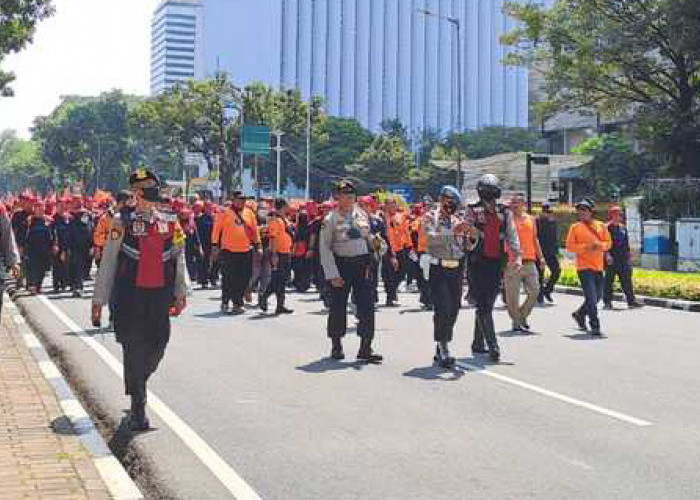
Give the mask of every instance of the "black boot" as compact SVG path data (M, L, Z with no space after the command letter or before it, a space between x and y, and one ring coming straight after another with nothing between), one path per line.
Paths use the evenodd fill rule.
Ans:
M377 354L372 351L371 345L372 339L362 338L360 348L356 359L360 360L365 361L369 363L379 363L383 361L383 356Z
M138 397L131 395L131 410L129 424L130 429L135 432L145 431L150 429L150 424L145 412L146 402L145 397Z
M341 338L335 337L332 340L332 345L331 358L337 360L341 360L345 359Z
M455 358L450 355L449 351L448 342L441 342L436 345L436 353L434 357L434 361L444 368L450 368L454 367L456 361Z

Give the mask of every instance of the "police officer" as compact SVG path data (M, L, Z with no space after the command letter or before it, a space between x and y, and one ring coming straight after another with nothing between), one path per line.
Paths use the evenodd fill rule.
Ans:
M449 344L453 339L454 327L459 314L464 270L465 238L468 227L467 222L457 213L462 202L462 198L458 190L452 186L445 186L441 189L439 208L426 214L422 223L427 236L427 252L430 260L429 283L434 305L434 339L437 344L434 360L441 366L447 368L453 367L455 362L449 351Z
M347 325L347 306L350 293L355 292L358 322L357 333L362 342L356 359L376 364L383 360L382 356L373 352L371 347L375 328L375 315L372 288L372 258L369 251L374 245L370 229L369 215L356 205L356 187L349 181L343 180L336 185L337 208L328 214L321 229L319 243L320 259L325 278L330 283L330 308L327 331L332 343L331 358L338 360L344 359L342 340L346 333Z
M150 427L145 411L148 378L154 373L165 352L170 335L170 310L172 305L175 315L184 309L186 303L187 283L183 250L185 236L175 217L155 210L160 198L158 177L148 170L140 169L130 176L129 182L135 196L136 206L134 212L123 212L121 217L114 219L98 274L92 304L93 326L100 327L102 307L108 303L110 296L114 294L114 327L117 340L123 347L125 389L131 400L130 428L134 431L146 430Z
M491 360L495 362L500 361L500 351L497 341L493 318L493 310L506 264L516 269L522 266L522 260L519 241L512 213L506 206L498 203L501 193L499 178L491 174L486 174L479 179L477 186L478 202L467 206L467 219L470 224L468 247L468 267L470 294L475 301L476 310L474 336L471 350L475 354L488 352ZM512 257L510 264L506 244Z

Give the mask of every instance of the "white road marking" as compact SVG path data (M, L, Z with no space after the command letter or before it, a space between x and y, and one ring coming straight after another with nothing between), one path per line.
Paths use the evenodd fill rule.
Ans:
M469 371L493 378L502 382L522 388L553 399L586 409L596 413L638 426L643 427L654 425L650 422L612 410L581 400L522 381L484 369L475 365L463 362L456 362L457 366Z
M24 318L21 314L15 314L12 316L14 321L17 325L21 325L25 323L26 322Z
M73 422L83 419L89 419L89 416L84 409L80 402L74 399L66 399L60 401L61 408L66 416Z
M238 475L232 467L228 464L188 425L179 417L156 395L148 391L148 406L158 417L166 423L172 430L212 473L233 496L236 500L261 500L260 496ZM104 346L91 337L85 334L84 330L45 296L39 296L39 300L43 302L62 322L97 354L119 377L123 379L123 366Z
M24 341L28 348L32 349L33 348L41 348L41 344L37 337L33 334L23 334Z
M101 476L105 481L114 500L138 500L143 499L143 496L117 459L113 455L95 458L93 461Z

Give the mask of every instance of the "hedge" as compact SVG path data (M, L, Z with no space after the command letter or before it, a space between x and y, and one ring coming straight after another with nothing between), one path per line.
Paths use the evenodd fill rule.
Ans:
M635 268L632 276L636 294L654 297L695 301L700 301L700 274L692 273L679 273ZM580 286L575 267L570 263L562 263L562 274L559 284L566 286L576 287ZM618 291L622 291L617 279L613 288Z

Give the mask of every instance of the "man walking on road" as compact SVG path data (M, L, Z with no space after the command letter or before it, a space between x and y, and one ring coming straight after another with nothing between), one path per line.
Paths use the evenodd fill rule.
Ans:
M509 265L517 270L522 264L519 242L513 219L512 211L497 201L501 196L500 180L492 174L486 174L477 182L477 191L480 201L468 206L467 219L477 231L470 231L468 265L469 283L471 294L476 304L475 326L472 353L477 354L489 352L490 360L496 362L500 360L500 351L496 336L493 318L493 309L500 287L504 266L508 261L508 254L506 250L506 241L512 255Z
M356 187L349 181L340 181L336 187L338 207L325 218L320 234L319 244L320 258L325 278L330 284L330 307L327 330L332 343L331 358L338 360L344 359L342 341L347 329L347 309L348 299L352 290L356 301L358 323L357 332L362 342L356 359L372 363L377 363L383 360L382 356L373 352L371 346L375 331L375 314L372 285L372 257L369 249L374 247L371 232L369 215L356 204Z
M523 194L516 194L511 198L510 207L512 211L520 245L520 250L522 257L522 266L515 266L511 265L506 268L504 278L504 283L508 312L513 324L512 331L529 332L530 328L528 319L540 293L540 286L538 264L542 265L544 261L538 238L535 219L525 211ZM520 293L521 283L524 287L527 295L524 303L520 305ZM509 260L513 260L516 256L509 250Z
M291 267L291 254L294 238L291 222L287 219L289 208L287 201L282 198L275 200L275 211L269 223L270 257L270 262L272 273L270 282L259 298L260 308L263 312L267 312L269 295L276 295L276 309L275 314L279 315L294 313L285 306L286 294L286 285L290 275Z
M222 296L221 311L225 313L229 311L229 303L232 303L231 313L236 314L244 314L244 296L252 276L253 256L253 251L262 252L257 221L257 217L253 211L245 207L246 198L241 191L235 191L232 195L231 207L222 213L216 218L212 236L212 255L215 260L219 260L222 274Z
M607 227L611 237L611 247L606 256L604 295L604 309L612 309L613 285L616 276L618 277L629 308L638 308L643 306L636 301L633 285L632 277L631 254L627 229L622 221L622 212L620 207L616 205L608 209L609 220Z
M166 214L155 210L160 198L158 178L150 171L140 169L130 176L129 183L135 194L136 208L128 217L114 219L97 278L92 303L92 320L95 327L100 327L102 307L109 303L110 297L114 294L114 325L117 341L121 343L123 350L125 391L131 398L130 428L134 431L148 430L150 426L145 411L148 379L154 373L163 357L170 337L170 310L172 306L178 315L186 306L187 283L184 258L185 236L174 215Z
M538 303L544 303L545 300L550 303L554 302L552 294L561 274L561 267L558 260L559 246L559 233L558 224L554 216L554 212L549 202L545 202L542 207L542 214L537 219L537 232L540 245L544 258L544 265L539 265L539 275L541 287L540 295L538 299ZM545 269L548 268L550 274L545 283Z
M597 305L602 297L603 285L604 255L610 249L611 243L610 234L604 224L594 218L594 203L590 200L585 199L576 205L579 221L571 226L568 235L566 245L568 251L576 255L576 265L578 274L585 297L584 303L572 316L581 330L587 330L586 318L588 318L591 328L591 335L602 336L598 314Z

